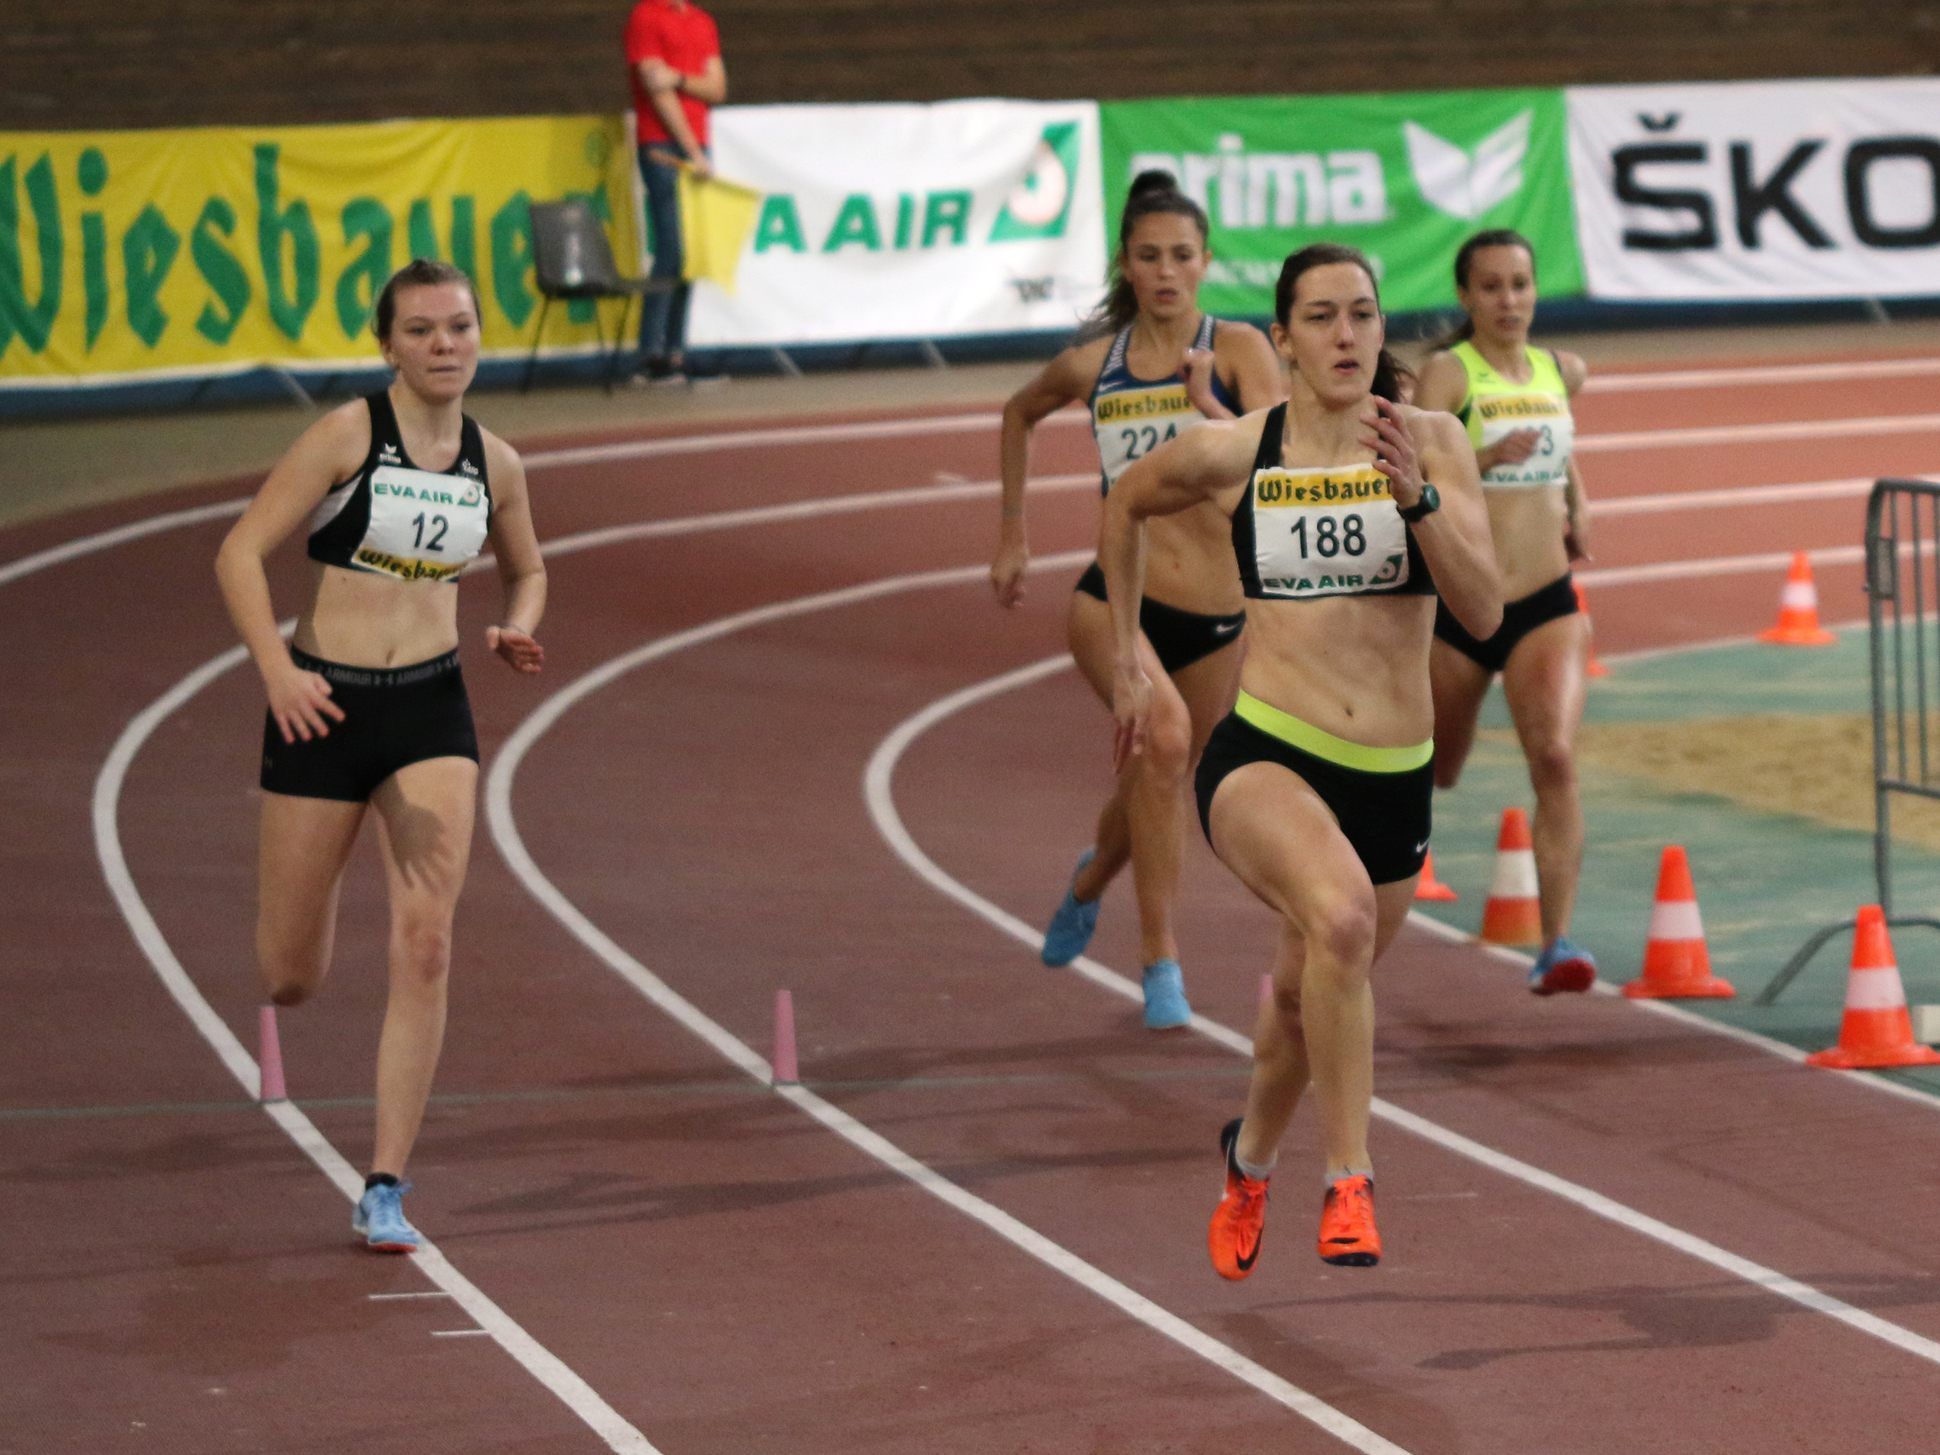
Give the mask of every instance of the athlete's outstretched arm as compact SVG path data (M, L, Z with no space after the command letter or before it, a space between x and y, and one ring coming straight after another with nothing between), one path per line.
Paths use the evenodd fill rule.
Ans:
M1174 514L1214 498L1244 479L1258 446L1263 417L1257 414L1237 421L1215 421L1181 434L1132 465L1121 475L1106 498L1098 557L1105 580L1115 642L1114 709L1117 725L1114 752L1116 763L1141 751L1152 689L1136 652L1144 568L1145 522L1152 517Z
M999 604L1012 608L1023 599L1023 577L1030 558L1023 505L1031 434L1041 420L1061 408L1088 396L1103 357L1098 345L1067 348L1011 397L1003 409L1000 443L1001 504L999 542L989 575Z
M1389 478L1397 506L1408 509L1419 502L1424 484L1433 482L1441 499L1440 508L1409 527L1429 567L1438 593L1464 629L1480 640L1492 636L1502 622L1502 585L1475 458L1465 430L1452 415L1402 406L1377 398L1378 412L1367 441L1377 452L1376 467Z

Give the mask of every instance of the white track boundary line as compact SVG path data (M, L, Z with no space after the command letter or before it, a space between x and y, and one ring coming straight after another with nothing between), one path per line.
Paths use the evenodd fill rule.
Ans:
M158 514L121 526L71 540L60 545L0 565L0 586L55 565L151 535L243 513L248 500L236 499L204 506Z
M1662 372L1639 371L1594 375L1583 385L1583 392L1646 392L1681 389L1751 385L1781 385L1797 382L1829 382L1922 376L1940 374L1940 358L1906 358L1877 360L1750 366Z
M534 452L522 456L527 470L655 456L703 453L749 443L782 444L862 438L896 437L994 427L998 415L968 415L884 421L869 425L836 425L721 433ZM1889 433L1940 426L1940 415L1797 422L1704 429L1584 436L1577 441L1578 452L1816 437L1833 434ZM241 498L149 517L0 564L0 586L43 569L152 534L243 513L249 501ZM1682 495L1672 492L1592 503L1594 514L1628 514L1711 506L1745 505L1844 493L1835 481L1807 485L1750 487ZM905 495L911 499L957 499L995 492L996 482L948 482L877 495ZM1097 479L1085 473L1035 478L1034 489L1065 489ZM818 502L801 502L788 506L750 508L744 519L787 518L756 516L758 510L799 511ZM1050 420L1082 421L1081 414L1059 414Z
M495 843L514 877L585 947L663 1013L749 1077L767 1085L773 1070L763 1057L674 990L591 921L540 870L520 836L511 802L513 780L526 753L570 708L622 676L675 653L763 625L921 589L967 584L981 579L987 568L977 565L897 576L750 609L656 640L606 662L553 695L518 726L495 759L486 784L486 818ZM827 1100L798 1084L774 1087L777 1093L854 1147L1011 1244L1174 1343L1223 1370L1366 1455L1406 1455L1401 1448L1131 1289L988 1201L954 1184ZM1089 553L1070 552L1033 561L1032 569L1051 569L1081 563Z
M1651 1239L1928 1362L1940 1365L1940 1341L1929 1339L1606 1196L1443 1127L1376 1096L1372 1112L1381 1119L1500 1174L1549 1193L1610 1222ZM970 686L930 704L888 734L871 758L864 776L864 793L870 814L892 851L921 879L1033 950L1041 944L1042 933L969 889L940 868L915 843L902 822L893 799L893 772L904 751L925 731L961 710L1050 674L1069 659L1049 658ZM1143 999L1139 985L1098 962L1082 957L1075 963L1086 977L1129 1000ZM1252 1039L1195 1013L1190 1027L1211 1040L1250 1059Z
M1574 448L1577 454L1598 454L1632 450L1676 447L1685 448L1719 445L1922 432L1940 430L1940 414L1874 416L1839 419L1803 420L1585 435L1577 438Z
M96 780L91 808L97 853L107 885L136 942L173 1000L251 1100L257 1095L258 1065L193 983L174 954L141 897L127 865L118 830L118 804L127 771L147 739L171 715L217 677L246 659L246 649L237 646L201 665L136 716L115 742ZM447 1260L435 1244L427 1239L413 1259L416 1269L455 1301L504 1351L620 1455L659 1455L645 1436L608 1405L578 1374L538 1342ZM268 1103L261 1108L353 1205L364 1190L362 1177L293 1103Z

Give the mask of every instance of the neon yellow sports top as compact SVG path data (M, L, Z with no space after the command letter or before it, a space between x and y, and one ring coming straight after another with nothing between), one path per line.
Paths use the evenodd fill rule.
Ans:
M1482 485L1494 489L1520 489L1567 485L1567 463L1573 448L1574 426L1568 395L1556 358L1550 351L1524 346L1531 373L1528 382L1516 383L1504 378L1479 352L1470 341L1463 340L1450 350L1467 373L1468 391L1458 413L1476 450L1486 448L1516 430L1533 427L1542 433L1536 449L1523 463L1498 465L1482 475Z

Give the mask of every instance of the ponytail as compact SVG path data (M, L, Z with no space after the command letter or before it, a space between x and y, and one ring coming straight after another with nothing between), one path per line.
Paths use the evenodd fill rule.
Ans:
M1080 323L1074 342L1081 343L1120 331L1137 317L1138 305L1135 290L1123 271L1130 237L1138 221L1150 215L1175 215L1187 217L1196 227L1203 248L1209 238L1209 220L1200 205L1180 191L1173 173L1162 169L1150 169L1140 172L1132 182L1120 223L1118 246L1111 263L1106 295L1099 305Z

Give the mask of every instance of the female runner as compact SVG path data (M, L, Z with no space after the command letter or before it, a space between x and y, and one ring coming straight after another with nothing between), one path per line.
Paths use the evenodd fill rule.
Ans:
M313 995L329 968L341 875L368 807L375 810L390 897L389 993L377 1057L375 1146L352 1230L376 1251L412 1252L421 1239L402 1212L403 1173L420 1125L444 1034L453 910L467 870L479 754L457 654L456 577L491 541L505 601L485 644L519 672L538 672L544 655L533 635L545 607L546 583L518 454L461 412L478 360L478 308L472 283L456 267L418 259L390 279L376 302L374 331L395 377L387 389L332 411L307 430L277 464L219 551L216 568L225 604L262 677L268 704L263 740L257 953L271 1001L289 1007ZM306 520L310 584L289 646L280 635L263 562Z
M1135 178L1123 215L1111 291L1075 341L1011 398L1004 411L1001 441L1002 516L991 580L999 601L1008 608L1020 602L1029 558L1023 503L1031 432L1039 421L1073 401L1089 402L1106 495L1128 466L1163 443L1211 419L1227 419L1285 397L1280 367L1263 335L1249 325L1214 320L1198 311L1197 294L1209 261L1207 216L1162 170ZM1184 842L1183 785L1213 725L1232 703L1244 618L1237 576L1226 557L1223 520L1208 507L1155 524L1146 592L1139 600L1138 649L1154 684L1148 751L1124 767L1046 933L1041 958L1052 967L1070 964L1089 944L1104 889L1129 860L1139 907L1145 1024L1154 1030L1182 1026L1190 1020L1172 914ZM1095 564L1078 580L1067 618L1072 656L1100 699L1110 702L1113 646L1104 582Z
M1455 420L1398 403L1372 268L1356 249L1317 243L1288 257L1276 287L1274 345L1292 367L1292 397L1282 406L1196 431L1127 470L1108 499L1099 555L1114 605L1116 751L1134 760L1149 750L1154 684L1137 645L1135 615L1116 603L1137 599L1146 522L1210 506L1226 518L1246 597L1249 642L1236 709L1213 732L1196 774L1200 820L1218 857L1282 920L1270 1001L1261 1007L1246 1112L1221 1132L1227 1187L1208 1230L1213 1265L1224 1278L1243 1278L1256 1266L1276 1148L1309 1081L1316 1092L1326 1179L1318 1252L1329 1263L1366 1267L1380 1257L1367 1138L1372 1092L1373 1004L1368 974L1406 916L1429 841L1433 710L1426 670L1437 591L1467 628L1486 637L1501 618L1499 586L1472 454Z
M1492 678L1499 673L1536 798L1533 832L1543 945L1529 976L1530 989L1540 995L1586 991L1597 978L1594 957L1568 939L1585 835L1574 758L1574 741L1584 707L1589 622L1579 611L1570 563L1589 558L1587 510L1574 454L1571 400L1588 375L1579 356L1534 348L1528 340L1537 297L1533 249L1517 232L1498 230L1478 233L1461 246L1454 265L1459 298L1468 318L1449 348L1431 355L1422 371L1418 403L1424 408L1450 411L1465 423L1481 476L1493 541L1508 599L1501 628L1481 641L1444 610L1437 618L1431 669L1435 702L1436 786L1453 788L1472 746L1480 706Z

